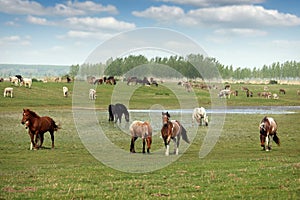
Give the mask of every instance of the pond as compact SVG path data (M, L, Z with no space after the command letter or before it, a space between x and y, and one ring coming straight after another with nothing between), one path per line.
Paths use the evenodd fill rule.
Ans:
M226 107L222 108L206 109L207 114L292 114L296 112L296 111L300 111L300 106L239 106L241 107L238 106L234 107ZM163 111L159 110L142 110L138 109L136 110L129 110L130 113L160 113ZM168 111L173 113L192 114L193 110L194 109L176 109L174 110L168 110Z

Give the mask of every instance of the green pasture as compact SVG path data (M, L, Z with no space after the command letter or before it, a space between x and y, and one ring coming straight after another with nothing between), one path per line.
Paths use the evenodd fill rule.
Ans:
M300 136L299 125L300 113L272 115L277 121L279 128L278 132L282 143L278 148L273 141L273 150L269 152L261 151L259 139L258 124L264 115L258 114L227 114L221 134L217 143L211 152L205 158L199 159L199 151L209 127L199 127L195 138L188 149L184 154L179 150L181 157L167 167L147 173L128 173L115 170L101 163L91 155L81 142L73 118L72 107L73 83L34 83L31 89L13 86L15 94L14 98L0 97L0 199L171 199L300 199ZM296 93L300 86L282 85L269 85L269 90L273 93L279 93L279 88L284 88L288 92L277 100L258 97L257 92L263 91L263 85L256 85L234 84L231 88L239 91L239 96L228 99L227 106L287 106L300 105L300 97ZM30 108L42 116L46 114L62 124L62 129L55 133L55 150L50 150L51 143L49 133L45 134L44 148L36 151L29 151L29 137L24 127L20 122L22 115L22 108ZM136 88L130 99L129 109L148 109L155 104L159 104L168 109L179 108L176 92L168 89L165 84L158 87L149 87L127 86ZM105 131L108 137L119 147L129 152L130 136L122 133L116 125L108 122L108 116L106 110L115 86L107 85L101 85L97 88L97 99L95 103L99 124ZM199 105L210 107L211 103L209 92L201 89L194 89ZM158 133L153 138L152 152L164 146ZM254 97L248 99L240 86L246 86L254 93ZM66 85L71 93L68 98L63 97L62 87ZM141 141L139 138L136 142L136 151L141 153ZM0 91L11 85L9 83L0 83Z

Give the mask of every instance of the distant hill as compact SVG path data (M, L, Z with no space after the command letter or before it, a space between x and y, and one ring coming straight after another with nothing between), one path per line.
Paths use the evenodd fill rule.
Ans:
M58 65L34 65L14 64L0 64L0 77L7 77L19 74L23 76L23 77L38 78L45 77L62 76L68 74L70 70L70 66Z

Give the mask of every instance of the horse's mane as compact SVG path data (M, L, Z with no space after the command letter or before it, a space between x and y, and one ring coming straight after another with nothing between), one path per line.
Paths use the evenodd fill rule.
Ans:
M24 112L29 112L29 114L33 117L38 117L36 118L41 117L33 111L32 111L28 109L24 109L23 108Z

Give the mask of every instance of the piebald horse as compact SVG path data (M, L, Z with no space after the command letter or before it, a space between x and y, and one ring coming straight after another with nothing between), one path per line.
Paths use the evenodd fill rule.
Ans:
M263 151L264 150L268 151L271 150L271 143L272 143L271 139L273 139L275 143L279 146L280 144L280 140L277 135L277 124L275 120L273 118L265 116L262 120L259 127L260 131L260 135L261 147L263 147Z
M179 145L181 136L182 138L185 142L189 143L189 142L185 128L176 120L169 120L170 116L171 115L167 112L162 112L162 119L163 125L161 131L162 138L163 138L166 150L165 155L168 156L169 154L169 144L171 140L172 139L174 143L174 154L178 155L179 151Z

